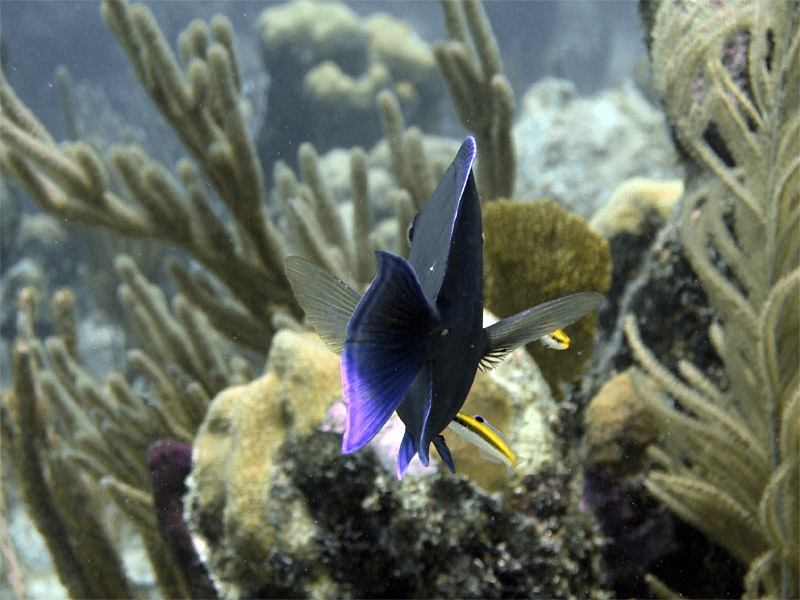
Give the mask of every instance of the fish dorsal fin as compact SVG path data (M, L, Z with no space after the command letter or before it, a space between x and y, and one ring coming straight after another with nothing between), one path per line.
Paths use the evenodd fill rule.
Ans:
M428 202L413 221L413 237L409 254L409 261L417 273L426 297L433 303L436 299L444 278L456 220L477 150L475 140L471 136L466 138L453 161L442 177Z
M367 443L383 426L402 400L411 384L429 356L428 338L438 325L438 313L426 299L412 267L405 259L386 252L378 251L378 270L375 279L357 306L349 323L341 360L342 381L347 412L347 417L342 449L343 453L354 452Z
M284 261L285 272L298 303L305 313L308 321L329 349L340 355L347 332L348 324L361 296L345 283L327 270L299 256L288 256Z
M559 330L599 307L603 303L604 296L594 292L581 292L546 302L504 319L484 329L484 350L480 365L482 369L489 370L498 364L509 353L518 347Z

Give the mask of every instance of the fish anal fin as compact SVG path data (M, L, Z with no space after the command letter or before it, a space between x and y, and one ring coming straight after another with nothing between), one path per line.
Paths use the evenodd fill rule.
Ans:
M396 472L398 480L402 480L403 477L410 463L417 451L417 445L410 433L406 430L403 437L398 454L397 461L397 472Z
M446 443L444 436L440 434L433 438L433 443L440 457L452 474L455 473L455 467L452 455Z

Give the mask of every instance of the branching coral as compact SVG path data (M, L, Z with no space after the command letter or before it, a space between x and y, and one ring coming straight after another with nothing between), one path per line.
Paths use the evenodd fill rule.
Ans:
M640 340L634 317L628 317L625 328L636 358L663 388L664 394L641 393L668 436L654 456L661 469L649 475L647 486L658 499L750 567L745 580L746 596L795 597L800 593L800 509L797 492L800 481L800 335L800 81L800 9L796 3L697 3L665 2L652 17L651 50L655 80L680 147L697 164L700 174L688 182L678 223L681 240L691 264L719 315L708 334L725 367L726 382L715 382L686 360L679 363L680 378L667 371Z
M0 75L1 142L0 169L21 183L43 210L88 226L100 226L126 236L166 240L186 251L226 286L224 291L202 271L191 271L174 261L169 270L181 292L204 311L213 325L233 340L266 354L274 329L271 318L277 313L300 317L283 272L282 261L288 251L299 251L319 260L344 279L357 273L359 284L369 282L372 246L347 240L339 213L318 172L316 151L308 144L300 149L301 171L307 185L295 186L284 164L276 175L284 217L291 225L281 232L268 216L263 172L245 125L239 92L240 82L230 23L223 17L214 18L209 26L195 20L179 39L185 70L181 68L148 8L113 0L103 4L103 16L129 57L138 79L193 159L181 159L177 166L180 185L161 162L151 160L139 146L111 147L110 163L85 141L58 145ZM353 188L361 193L354 216L354 231L363 232L371 206L365 202L366 172L363 154L357 150L353 154ZM220 218L202 180L207 179L231 219ZM124 189L116 189L115 179L122 179Z
M406 132L400 106L395 95L386 89L378 94L377 101L389 145L392 162L392 168L395 178L403 188L407 190L414 205L407 207L414 212L420 211L428 200L435 187L435 183L430 166L426 159L422 144L422 136L419 129L413 127ZM408 210L401 210L397 211L405 214Z
M253 377L241 357L223 360L222 352L228 349L204 322L204 317L180 295L175 296L171 313L161 289L147 282L128 256L117 259L117 269L123 281L119 291L123 304L142 335L143 348L128 352L130 370L143 376L132 385L119 373L110 373L104 385L96 381L82 366L73 350L76 345L74 301L70 290L60 290L53 297L52 310L58 335L41 342L33 335L33 294L28 288L21 293L19 338L16 344L14 390L3 402L3 437L37 524L53 554L59 576L74 597L128 597L132 596L116 550L102 524L99 497L110 497L122 513L138 528L162 590L170 596L188 597L190 586L158 531L146 450L157 439L170 438L189 443L206 411L209 398L224 388ZM102 579L91 573L95 571L104 573Z
M131 589L123 570L121 560L102 521L97 506L96 491L78 473L75 465L64 459L60 451L64 442L43 415L50 411L36 382L40 366L33 337L33 291L25 288L20 294L20 323L23 334L14 346L14 389L4 396L2 408L2 437L4 454L10 458L17 473L23 473L21 491L29 506L32 519L43 534L62 582L73 597L98 597L121 598L130 597Z
M181 160L177 169L181 182L180 188L164 165L148 158L141 148L115 146L109 158L126 189L114 191L109 166L85 141L59 145L18 99L4 78L0 78L2 170L20 182L42 209L81 224L106 227L122 235L165 239L187 251L225 284L235 299L238 311L250 315L249 325L260 333L260 349L268 347L271 331L269 318L275 304L293 304L281 264L285 243L266 215L264 177L240 109L238 72L230 23L224 18L213 19L210 29L196 21L181 37L181 47L186 71L180 69L177 60L146 7L112 1L103 5L104 17L125 50L142 85L195 161ZM217 216L200 178L201 170L233 218L230 226ZM253 287L254 279L264 283Z
M481 153L477 167L477 180L481 197L483 201L512 196L515 180L515 156L511 128L514 109L513 93L506 77L502 74L499 51L483 7L478 0L441 0L450 41L435 44L434 51L460 121L469 130L474 132Z

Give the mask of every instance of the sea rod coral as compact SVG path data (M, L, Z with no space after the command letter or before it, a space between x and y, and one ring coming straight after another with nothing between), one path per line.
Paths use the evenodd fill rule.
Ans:
M629 315L624 326L635 357L663 389L658 395L647 391L639 374L633 381L666 437L661 448L651 452L659 468L646 479L649 490L671 510L717 542L748 567L744 583L746 597L796 597L800 592L800 510L797 492L800 481L800 335L800 109L800 7L795 3L697 3L663 2L649 14L651 55L655 82L680 149L693 164L677 225L683 247L717 314L708 335L725 367L722 382L685 360L678 362L679 377L668 370L642 342L635 317ZM652 578L654 586L664 592L664 585Z

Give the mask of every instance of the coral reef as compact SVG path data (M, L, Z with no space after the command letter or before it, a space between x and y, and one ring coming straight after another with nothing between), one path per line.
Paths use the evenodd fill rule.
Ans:
M4 216L0 222L0 256L4 257L0 265L0 273L3 273L8 267L8 258L14 248L21 215L18 198L12 196L8 180L4 179L0 181L0 212Z
M585 221L550 200L522 203L500 200L486 205L483 218L484 234L485 306L502 318L551 299L580 291L595 291L604 293L609 289L611 270L609 249L606 241L590 229ZM527 346L555 393L560 394L559 382L573 383L591 355L595 316L589 315L565 329L572 340L569 351L555 352L535 342Z
M263 354L269 349L275 314L300 317L282 270L282 260L288 251L301 252L321 262L342 278L357 273L360 285L371 279L372 246L362 243L371 207L362 193L366 187L363 152L353 150L352 188L362 194L354 204L352 228L360 244L353 244L344 234L345 228L333 198L320 177L316 150L309 143L300 147L299 158L304 184L281 161L275 164L276 195L285 227L279 229L268 214L263 171L244 121L238 68L230 24L222 16L208 25L195 21L180 37L183 71L147 7L110 1L103 5L104 17L128 55L138 79L193 159L181 159L177 165L180 187L167 168L135 145L112 147L108 160L84 140L60 146L19 100L4 78L0 77L0 102L4 117L0 129L3 151L0 170L18 180L44 211L84 225L105 227L121 235L164 240L182 249L207 270L189 270L179 261L170 262L170 275L181 292L205 313L214 327L230 338ZM226 219L217 215L221 210L204 186L203 174L227 212Z
M171 440L159 440L148 448L148 462L153 491L153 499L160 530L182 570L188 584L191 598L217 598L216 590L194 547L188 528L183 517L184 513L183 498L187 491L185 480L190 473L192 461L192 446Z
M46 458L68 456L69 477L84 477L138 527L161 589L168 596L187 596L191 584L159 532L144 449L163 437L186 443L192 439L211 397L224 388L252 379L248 365L234 348L247 347L254 362L267 353L276 327L296 328L300 313L286 285L281 262L287 251L305 253L361 287L372 277L372 251L379 240L373 237L366 154L358 148L350 154L353 222L348 231L335 199L320 173L317 151L308 143L299 149L302 182L281 162L275 163L277 207L269 213L263 173L247 128L241 77L231 25L224 17L194 22L179 37L180 62L145 5L110 0L101 6L104 18L130 60L137 78L190 157L177 161L177 180L166 166L137 146L91 145L85 139L58 144L0 75L0 172L18 182L43 210L69 222L107 229L115 234L169 242L193 258L197 267L171 256L167 268L179 292L169 305L163 290L146 279L130 258L118 258L119 296L132 327L130 337L142 346L128 353L128 377L112 371L104 385L93 378L82 363L77 327L59 327L72 315L66 310L54 325L57 335L42 344L34 333L35 317L28 318L28 331L15 334L36 350L35 387L48 407L46 427L64 434L59 450L45 449ZM400 127L399 146L415 165L426 164L419 129L405 135L399 108L380 113ZM403 240L413 207L410 193L398 190L394 197L410 210L396 211L396 239ZM74 133L79 133L66 72L58 77ZM39 293L28 293L31 316L36 302L48 294L39 266L32 263L32 278L42 282ZM20 410L6 409L6 431L21 431ZM26 464L16 472L20 480L42 470L38 465ZM81 574L73 568L58 569L65 582ZM43 524L40 528L48 540L59 533ZM80 550L80 545L59 549L67 556ZM80 560L93 560L88 550Z
M798 304L800 300L800 164L797 159L800 136L800 12L796 4L754 5L742 2L689 5L665 1L649 13L651 54L655 85L663 101L677 144L693 165L676 227L686 255L717 314L707 333L725 369L721 380L685 358L677 362L678 377L642 342L634 315L627 316L625 329L635 357L664 390L657 396L641 391L641 376L634 376L634 385L667 435L661 448L651 453L659 468L647 477L647 489L673 512L721 545L748 568L744 581L745 596L788 597L797 596L800 528L797 492L800 475L800 388L798 384ZM665 592L664 584L653 578L654 586Z
M606 575L613 584L617 597L644 597L648 592L643 580L648 572L661 565L676 543L676 525L673 517L648 494L638 478L621 478L607 470L598 470L589 468L584 475L583 484L586 501L598 518L603 532L608 538L608 543L603 549Z
M133 66L133 72L189 157L178 160L140 145L91 144L80 130L66 71L58 77L73 140L59 144L0 75L0 172L23 187L42 209L56 218L139 239L169 243L184 254L170 254L166 267L178 292L172 297L129 257L117 257L118 295L129 322L125 373L114 371L103 380L92 377L85 362L75 304L68 292L56 293L51 328L34 331L36 294L28 292L21 312L14 392L3 396L3 424L4 456L18 456L17 475L32 508L72 595L142 595L121 567L116 540L100 519L102 508L135 525L163 596L213 595L178 518L189 442L197 453L185 511L215 583L223 595L394 596L603 596L597 530L590 513L584 511L574 465L556 437L558 410L537 367L522 349L489 374L480 374L465 407L505 429L520 461L509 481L504 468L476 456L474 447L452 445L466 476L433 473L398 484L393 477L396 431L359 456L340 456L334 416L341 393L338 360L303 329L281 266L287 252L303 254L361 289L374 274L374 248L390 246L402 254L409 220L428 198L445 165L432 147L446 148L449 141L432 142L418 129L404 126L414 94L422 99L432 62L407 29L394 26L390 40L377 39L371 27L387 27L386 19L360 23L350 42L372 44L375 63L364 66L364 80L346 79L347 69L327 63L309 71L302 85L321 102L371 102L388 140L369 153L359 148L338 152L339 187L334 189L315 145L298 144L296 174L285 161L259 162L248 116L248 100L231 24L223 17L194 22L179 36L177 56L146 6L111 0L102 3L103 17ZM488 215L496 204L497 224L487 226L487 248L519 265L519 280L499 281L506 264L493 267L496 303L512 291L524 304L506 314L565 292L608 287L608 251L603 241L553 203L519 206L493 201L512 194L516 169L512 124L513 97L480 1L443 3L450 41L436 46L434 54L463 124L476 133L481 150L477 172ZM573 336L573 355L547 356L570 363L590 346L589 324ZM394 181L384 174L382 206L378 208L371 167L390 164ZM368 91L384 69L397 81L392 90ZM57 501L77 480L86 486L69 503ZM252 368L269 354L266 375L253 380ZM90 581L88 563L108 577ZM42 407L38 422L29 417L32 405ZM105 280L94 284L112 291L117 283ZM571 379L563 365L549 370ZM91 545L80 541L87 531L96 539ZM270 120L281 108L270 104Z
M683 191L683 182L679 180L666 180L636 177L623 181L613 192L607 202L598 209L590 220L590 227L608 240L612 259L611 285L606 295L608 301L598 311L598 344L603 350L604 358L597 362L593 371L606 378L607 366L618 371L630 365L630 356L622 342L622 336L617 328L620 310L639 310L646 303L674 301L670 311L664 310L664 319L674 319L672 331L680 324L686 347L702 348L708 346L707 340L695 334L704 327L691 328L698 322L707 324L709 318L705 297L685 259L681 257L679 244L668 235L660 234L676 206ZM661 323L652 320L645 335L647 339L660 338ZM666 290L681 290L679 299ZM693 306L701 315L688 315ZM611 345L606 344L611 335L616 336ZM681 336L675 335L671 341L680 342ZM593 386L595 390L602 384L602 379ZM666 228L665 233L674 232L674 228ZM660 242L652 244L657 237Z
M207 307L215 323L237 322L242 330L253 331L252 342L268 346L270 334L271 304L292 302L280 263L284 245L265 212L264 176L243 121L238 92L238 74L230 24L223 17L211 23L215 41L210 43L208 26L195 23L181 39L186 72L182 71L149 10L142 5L129 6L121 1L104 3L103 14L128 56L141 83L196 162L184 159L178 165L183 191L163 164L150 160L138 146L112 148L110 159L125 188L116 190L107 162L85 141L59 146L16 96L3 76L0 80L0 104L4 117L0 126L3 152L0 169L16 178L43 210L85 225L106 227L122 235L165 239L182 248L217 276L238 302L232 306L229 299L198 291L204 287L192 277L181 278L185 285L195 284L188 295ZM236 223L232 229L216 216L200 178L201 170ZM257 293L245 282L258 278L266 283Z
M535 365L521 348L491 373L477 378L466 405L495 418L505 414L511 443L520 458L510 483L502 466L482 460L482 466L468 459L464 447L452 444L457 463L467 475L452 476L443 469L422 469L425 476L396 481L394 463L400 439L390 425L368 447L372 450L341 456L337 404L329 411L330 404L341 397L338 360L315 335L284 330L276 334L265 375L247 385L227 389L214 400L196 440L187 514L191 528L223 597L320 596L330 597L465 596L593 595L603 593L591 557L598 544L590 517L578 509L579 500L550 428L557 410ZM492 497L478 484L501 491ZM443 560L457 548L459 558Z
M23 334L15 345L13 390L3 394L2 415L2 440L4 457L10 458L21 483L21 491L38 530L42 532L62 582L72 597L93 597L126 598L132 595L130 584L125 576L121 560L100 515L97 489L79 475L79 469L62 454L63 440L55 427L42 416L52 410L36 381L41 365L36 350L33 335L33 290L23 289L19 298ZM73 418L87 418L78 412Z
M247 596L272 577L264 569L264 563L272 556L284 552L281 542L290 544L290 553L311 563L318 550L313 544L312 525L301 504L287 502L282 510L276 511L273 503L264 501L272 480L277 455L287 438L294 440L306 435L321 422L331 404L342 396L338 360L314 334L282 330L275 338L264 375L248 384L227 389L215 398L196 437L194 461L187 508L191 529L203 539L204 558L221 593L227 597Z
M175 298L173 317L160 289L146 281L130 258L118 258L117 265L123 281L119 292L133 322L138 326L146 352L136 348L127 354L131 374L138 374L130 384L121 373L112 372L103 384L94 379L80 362L75 300L70 290L59 290L52 298L53 334L42 343L34 333L36 292L26 287L20 294L14 373L14 391L3 399L3 455L12 457L17 477L38 528L50 548L60 579L73 597L129 597L134 593L119 559L116 539L108 532L107 515L121 513L138 531L162 592L186 598L192 588L159 531L145 449L161 437L190 442L211 397L222 388L251 377L237 356L223 362L222 353L230 355L230 348L217 339L201 315L179 295Z
M661 221L665 221L676 205L684 190L683 180L663 180L635 177L625 181L615 188L608 200L591 216L590 227L608 239L620 233L638 234L642 233L651 212Z

